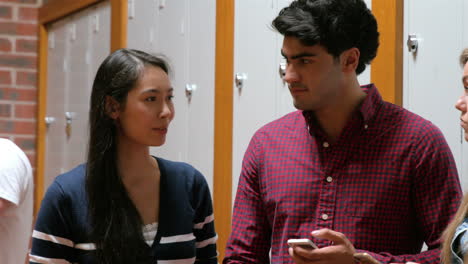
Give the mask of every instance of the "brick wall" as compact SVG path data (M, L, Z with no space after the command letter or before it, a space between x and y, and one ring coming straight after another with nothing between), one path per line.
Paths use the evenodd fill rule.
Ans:
M0 0L0 137L12 139L27 154L34 168L35 166L35 152L37 101L37 56L38 42L37 11L43 0Z

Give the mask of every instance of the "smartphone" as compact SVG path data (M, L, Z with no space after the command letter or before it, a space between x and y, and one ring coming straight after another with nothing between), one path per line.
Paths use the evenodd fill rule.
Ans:
M362 264L382 264L368 253L355 253L354 256L355 261ZM408 261L407 263L409 263Z
M287 242L290 247L300 246L306 249L318 249L318 248L311 240L306 238L301 238L303 239L288 239Z

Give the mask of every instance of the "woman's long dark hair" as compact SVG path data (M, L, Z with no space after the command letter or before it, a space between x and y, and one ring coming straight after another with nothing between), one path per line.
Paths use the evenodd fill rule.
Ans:
M132 202L124 186L117 165L117 128L116 123L109 115L106 105L106 101L109 96L119 103L122 109L125 105L128 92L133 89L142 75L145 67L152 66L160 68L165 72L169 71L167 64L163 59L140 51L128 49L121 49L114 52L105 59L98 69L92 88L89 119L90 125L89 142L87 159L86 190L89 205L88 212L90 223L90 238L96 245L96 253L97 263L109 264L128 263L140 263L145 256L145 243L142 234L142 220L135 206Z

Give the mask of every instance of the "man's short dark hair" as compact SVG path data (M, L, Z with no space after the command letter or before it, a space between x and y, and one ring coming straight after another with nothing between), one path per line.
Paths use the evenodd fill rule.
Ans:
M341 53L346 50L355 47L359 49L360 53L359 63L356 70L357 75L361 73L365 70L366 64L369 64L376 55L379 44L379 34L377 30L377 23L375 18L362 0L295 0L289 6L282 9L277 17L273 20L272 25L279 33L285 36L290 36L298 38L304 45L311 46L318 44L324 47L334 58L338 58Z

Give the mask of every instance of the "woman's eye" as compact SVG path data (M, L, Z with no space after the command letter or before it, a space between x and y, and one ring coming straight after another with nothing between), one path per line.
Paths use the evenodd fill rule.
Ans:
M152 96L147 98L144 100L150 102L156 101L156 97Z

